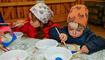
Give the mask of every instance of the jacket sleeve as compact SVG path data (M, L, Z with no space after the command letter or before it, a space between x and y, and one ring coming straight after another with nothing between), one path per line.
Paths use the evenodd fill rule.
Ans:
M57 31L56 32L56 28L57 28L60 33L61 33L61 28L57 27L52 27L51 27L49 31L50 38L53 39L60 41L59 35Z
M105 48L105 39L99 36L95 36L97 35L93 33L89 28L88 26L87 28L84 32L83 36L84 36L82 40L84 40L81 42L85 43L82 45L86 45L89 51L89 54L103 49Z
M24 33L27 33L28 26L27 28L28 24L27 23L25 24L21 27L14 27L13 29L16 31L20 31Z
M105 49L105 39L99 36L94 37L96 38L92 38L94 39L90 41L85 44L87 47L89 51L89 53L92 53L100 50Z
M26 23L21 27L14 27L13 29L16 31L20 31L26 33L27 33L27 31L29 24L30 19L31 18L27 17L27 23ZM10 25L13 26L13 23Z
M50 35L49 34L50 28L55 27L61 28L59 24L54 24L50 23L50 27L45 27L43 30L44 34L44 38L50 38Z

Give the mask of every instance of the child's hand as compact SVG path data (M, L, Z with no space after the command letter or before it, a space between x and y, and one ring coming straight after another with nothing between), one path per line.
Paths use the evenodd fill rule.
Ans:
M61 33L59 37L60 37L61 42L65 42L67 39L67 35L63 33Z
M47 39L49 38L42 38L42 40Z
M27 22L24 20L18 20L16 21L14 26L17 27L21 27Z
M89 50L88 49L84 44L80 50L80 53L89 53Z

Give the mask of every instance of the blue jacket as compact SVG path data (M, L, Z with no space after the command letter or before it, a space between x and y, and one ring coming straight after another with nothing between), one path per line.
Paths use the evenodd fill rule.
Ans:
M4 23L4 21L0 12L0 23Z
M81 36L77 38L71 38L73 37L69 35L67 26L63 28L60 28L56 27L58 29L60 33L64 33L67 34L68 38L66 42L67 43L72 43L77 44L83 46L81 45L86 45L89 50L89 53L93 53L94 52L102 49L105 48L105 39L99 36L97 36L92 32L90 30L88 27L88 25ZM50 38L53 39L60 41L60 39L58 34L55 28L55 27L52 27L49 32ZM100 43L99 44L99 42L100 42Z

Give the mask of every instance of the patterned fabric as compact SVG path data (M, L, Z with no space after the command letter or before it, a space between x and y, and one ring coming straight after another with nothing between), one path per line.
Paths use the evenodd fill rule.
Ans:
M43 3L39 3L35 5L29 10L43 23L47 23L49 19L49 18L53 18L53 13L49 7Z
M68 21L68 23L71 22L75 22L81 24L85 27L86 27L88 19L88 10L85 5L76 5L72 7L68 15L67 23Z

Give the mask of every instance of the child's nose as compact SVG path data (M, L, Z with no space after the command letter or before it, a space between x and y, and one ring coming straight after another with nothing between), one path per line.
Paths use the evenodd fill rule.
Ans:
M73 31L73 35L76 35L76 33L77 32Z

